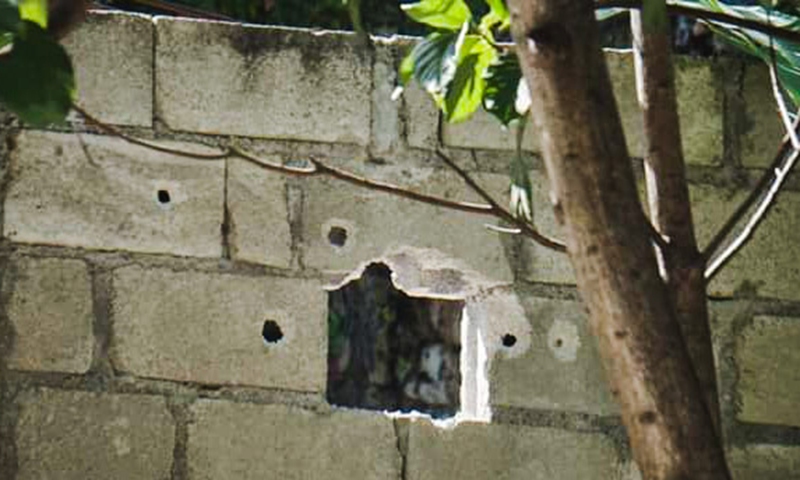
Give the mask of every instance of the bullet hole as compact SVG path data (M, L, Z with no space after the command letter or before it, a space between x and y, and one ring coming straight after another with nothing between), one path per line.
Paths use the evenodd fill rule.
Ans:
M347 231L344 227L334 226L329 229L328 235L328 240L331 245L335 247L343 247L347 240Z
M157 196L158 202L162 204L166 204L170 203L171 199L169 191L162 189L161 189L157 191Z
M461 325L464 303L459 301L417 297L411 297L393 286L391 270L384 264L374 263L367 267L361 277L328 294L328 369L326 398L332 404L345 407L406 412L417 411L439 418L454 417L460 406L461 373L460 368L461 340Z
M559 348L563 346L563 341L561 338L557 338L554 342L554 346L557 348Z
M278 323L272 320L267 320L263 322L262 333L262 338L266 344L274 344L280 341L283 337L283 333Z
M503 346L508 348L512 347L516 344L517 340L516 336L512 334L505 334L502 338L502 342Z

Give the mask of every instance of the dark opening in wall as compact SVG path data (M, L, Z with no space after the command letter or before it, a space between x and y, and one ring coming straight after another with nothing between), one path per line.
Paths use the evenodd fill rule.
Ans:
M390 270L385 264L373 263L366 268L360 279L352 281L329 294L329 341L327 399L333 405L370 409L409 412L415 410L439 418L455 416L459 408L461 377L459 362L461 321L464 303L460 301L412 297L393 287Z

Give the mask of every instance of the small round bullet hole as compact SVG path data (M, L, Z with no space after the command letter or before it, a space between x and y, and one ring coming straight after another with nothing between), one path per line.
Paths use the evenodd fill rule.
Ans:
M502 342L503 346L508 347L512 347L516 344L517 340L517 339L514 335L510 334L504 334L502 338Z
M347 231L344 227L334 226L329 229L328 235L328 240L330 244L336 247L343 247L347 240Z
M283 333L276 321L270 320L266 320L263 325L262 330L262 336L265 343L269 344L276 343L283 338Z
M161 189L163 190L158 190L157 194L157 198L160 204L166 204L170 203L171 199L170 195L168 191Z
M555 340L554 344L556 348L560 348L563 344L563 340L560 338L559 338Z

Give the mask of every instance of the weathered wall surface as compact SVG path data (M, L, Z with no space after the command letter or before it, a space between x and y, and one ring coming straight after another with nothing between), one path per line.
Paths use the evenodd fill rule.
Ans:
M528 242L486 230L486 218L447 211L320 178L299 179L267 172L239 159L201 162L137 147L78 122L69 130L29 130L7 120L0 129L3 174L0 312L0 476L3 480L62 479L254 479L258 478L403 479L636 479L613 402L608 395L567 259ZM390 100L397 65L408 40L375 40L368 45L349 34L266 28L106 13L94 15L66 41L76 63L80 105L126 133L196 150L238 143L277 163L299 161L311 155L362 175L453 198L474 199L461 182L437 161L433 151L438 143L502 201L507 187L505 167L513 139L483 113L461 125L441 125L435 108L422 92L411 88L398 103ZM470 315L480 319L490 362L492 424L464 423L452 430L440 430L427 422L392 419L380 413L335 409L325 403L327 296L324 289L379 257L387 261L405 290L466 298ZM796 241L800 218L800 183L793 179L753 241L711 286L714 335L718 354L726 440L736 479L800 479L800 249ZM706 242L769 162L781 134L764 69L734 60L704 61L681 59L678 66L681 116L700 238ZM630 56L613 52L608 58L633 157L642 143ZM541 230L557 236L540 162L534 158L535 216ZM285 336L279 345L264 347L260 334L264 320L277 321ZM346 243L333 245L327 236L333 226L347 230ZM518 339L512 347L501 344L505 333ZM531 134L527 145L535 155L537 143Z

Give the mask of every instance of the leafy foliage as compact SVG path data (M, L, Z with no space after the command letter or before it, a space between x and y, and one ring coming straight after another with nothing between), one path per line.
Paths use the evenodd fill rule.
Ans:
M772 38L764 33L720 23L715 23L714 31L723 39L746 53L759 58L769 65L775 64L781 84L796 106L800 105L800 45L786 40ZM722 13L735 17L758 21L789 30L800 31L800 19L796 8L786 4L773 9L770 5L736 5L716 0L677 0L675 4Z
M0 0L0 47L4 48L0 56L0 102L27 123L37 126L63 122L71 107L75 88L73 71L70 59L63 47L47 34L47 0L24 0L19 4L14 0Z

